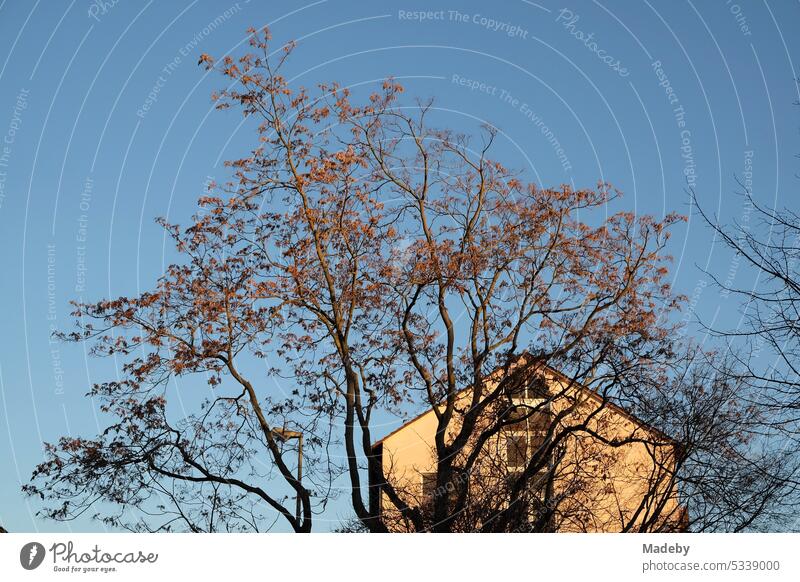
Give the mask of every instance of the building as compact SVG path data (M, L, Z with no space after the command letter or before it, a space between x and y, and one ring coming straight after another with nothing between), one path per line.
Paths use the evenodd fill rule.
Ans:
M434 410L425 411L373 445L373 452L380 457L385 483L392 487L391 497L385 484L377 497L382 515L393 531L415 531L419 529L397 509L402 503L417 509L425 518L426 529L432 526L433 504L444 495L449 507L460 508L453 520L453 531L491 531L498 515L513 516L501 531L608 532L635 531L681 531L685 513L678 502L674 473L680 450L674 441L592 390L569 379L551 368L543 368L497 399L496 405L486 406L480 431L491 435L480 444L470 443L453 466L466 468L445 485L437 484L435 442L438 420ZM464 389L457 396L457 417L464 415L472 400L472 389ZM461 421L456 417L446 438L453 439ZM460 494L465 502L457 506Z

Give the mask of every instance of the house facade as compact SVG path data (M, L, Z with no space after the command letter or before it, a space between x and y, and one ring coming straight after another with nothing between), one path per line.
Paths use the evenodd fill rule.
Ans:
M574 382L554 370L545 367L533 380L524 382L486 408L480 430L492 435L480 444L470 443L454 467L470 467L445 485L437 484L435 437L440 420L432 409L409 421L374 445L375 452L380 455L384 478L391 485L395 499L428 515L427 527L431 527L430 516L437 497L444 495L455 509L460 494L465 498L454 520L454 531L491 531L496 519L513 514L505 531L589 532L682 531L684 509L679 505L674 476L679 449L672 440L588 388ZM415 531L419 528L409 521L385 492L380 492L380 511L393 531ZM445 439L452 439L473 399L469 388L458 394L455 416Z

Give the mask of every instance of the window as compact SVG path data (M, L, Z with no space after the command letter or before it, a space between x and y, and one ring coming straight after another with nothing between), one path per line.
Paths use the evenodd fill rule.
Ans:
M553 416L546 401L529 401L522 405L517 405L513 408L509 417L514 422L504 427L506 462L509 469L516 469L525 467L530 460L545 443L553 420Z
M510 395L511 405L508 417L514 423L507 425L506 430L512 432L524 432L532 435L535 442L529 443L532 453L544 442L544 437L547 433L551 423L552 417L549 411L550 405L548 399L550 395L545 379L539 375L523 382L512 391Z
M550 469L542 469L532 476L528 481L526 485L526 490L532 493L535 497L543 499L550 473ZM511 489L523 475L522 471L515 471L511 470L506 479L508 488Z
M511 421L511 424L506 425L506 430L526 432L547 433L549 429L553 419L548 406L542 402L513 406L508 414L506 422Z
M422 496L425 501L432 501L436 490L436 473L421 473L422 483Z
M544 400L548 398L550 394L546 379L542 376L537 376L523 380L516 386L512 388L510 394L512 401Z
M530 512L530 519L534 523L547 512L547 495L546 495L548 476L547 472L543 471L534 476L529 485L531 493L529 510Z
M554 418L548 409L537 411L528 418L528 428L529 444L533 452L544 444Z
M549 476L549 470L542 470L530 478L525 485L525 490L518 500L520 510L525 512L525 521L531 526L537 523L548 511L548 503L547 488ZM512 471L507 478L507 486L509 491L515 486L522 475L522 472Z
M506 457L508 466L514 468L524 467L527 461L528 445L528 436L524 433L511 433L506 436Z
M512 406L508 414L507 421L511 421L511 424L509 424L505 427L506 431L513 432L526 432L528 429L528 416L530 415L530 411L524 406Z

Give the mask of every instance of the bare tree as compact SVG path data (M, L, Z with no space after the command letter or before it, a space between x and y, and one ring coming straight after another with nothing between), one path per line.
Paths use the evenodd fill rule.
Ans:
M360 106L337 84L321 85L316 92L290 88L281 72L292 45L271 52L268 32L252 30L251 54L218 62L203 54L200 62L225 74L231 85L214 96L220 109L235 107L254 123L258 144L246 157L230 162L234 178L200 199L201 210L187 229L164 223L185 262L171 266L151 294L75 306L79 330L65 338L93 342L96 354L123 356L125 379L95 385L92 392L115 421L96 439L66 438L51 447L26 490L47 500L46 516L67 520L102 503L99 518L135 529L263 530L278 516L296 531L310 531L314 512L322 511L339 476L345 481L358 527L373 532L393 531L397 519L413 531L545 531L601 519L587 514L585 498L616 451L636 444L651 456L641 495L630 511L618 512L618 531L661 531L694 522L704 529L744 528L777 506L777 491L738 503L762 484L726 482L718 455L743 450L730 439L743 425L726 395L735 388L699 371L698 353L678 340L676 314L682 301L667 284L669 258L664 253L670 226L682 219L674 214L659 220L626 212L604 214L620 195L605 183L591 189L539 188L489 157L497 131L486 126L479 141L432 125L430 102L400 108L401 86L389 79ZM415 499L393 477L375 443L375 416L429 410L436 416L433 488L448 494ZM487 472L500 436L520 422L534 422L542 439L527 446L511 479L503 467ZM170 391L207 383L211 395L197 413L183 415L168 406ZM558 370L560 382L532 405L517 403L518 392L531 389L544 370ZM638 416L626 432L601 430L609 409ZM601 443L582 458L569 453L577 442ZM697 508L693 518L684 517L684 490ZM293 465L300 443L304 442L302 477ZM331 448L344 451L342 467L334 464ZM268 380L269 375L286 379L283 392ZM552 487L557 478L573 484L564 490ZM141 510L133 520L123 511L132 505ZM397 510L388 516L384 498ZM121 511L107 514L108 501Z
M772 367L765 374L748 367L753 377L779 389L788 399L775 403L784 408L798 409L800 393L797 388L800 377L800 331L798 327L800 299L800 216L788 209L781 211L769 209L759 204L748 191L742 195L743 204L751 206L753 216L746 225L735 222L729 226L721 224L713 217L705 213L699 205L701 215L728 248L734 252L738 261L751 268L757 278L757 284L750 288L734 285L733 281L723 280L715 273L710 274L723 292L741 298L743 325L734 330L716 330L718 334L728 338L744 338L752 341L751 346L757 353L769 349L780 359L780 364Z
M725 327L718 325L705 328L726 346L733 364L738 392L732 396L747 406L748 439L753 449L762 451L758 458L742 459L738 470L731 466L725 470L709 466L703 474L706 482L715 480L739 483L743 488L731 488L738 494L725 498L726 502L747 506L755 515L732 528L737 530L759 526L764 530L782 527L797 528L796 516L791 517L798 502L798 483L797 461L800 448L800 367L800 336L797 323L800 304L800 273L797 262L800 257L800 216L790 209L770 209L759 203L742 183L741 201L748 210L746 222L720 223L718 219L705 211L695 198L695 203L701 216L728 249L733 251L737 274L752 274L755 280L751 285L737 284L735 276L709 272L721 294L739 299L740 319L736 326ZM758 470L756 480L746 471L742 472L742 466ZM763 490L764 494L748 493L754 485ZM720 496L716 495L706 502L709 509Z
M44 513L54 519L71 519L92 509L98 501L138 507L140 515L131 523L124 511L103 517L109 524L149 531L184 529L192 531L258 530L276 519L264 516L264 506L286 519L297 532L311 530L312 501L309 489L299 481L292 466L296 452L283 437L288 429L303 432L308 452L325 445L327 397L294 390L286 394L265 394L239 363L250 356L260 360L278 319L273 306L261 305L258 290L260 265L248 248L206 215L184 232L165 224L186 262L169 268L155 290L134 298L122 298L90 304L75 304L80 330L61 337L75 341L94 341L94 355L125 357L124 379L95 384L90 395L101 403L101 411L115 419L96 439L63 437L57 446L46 447L50 458L36 469L34 477L47 477L46 486L28 485L26 492L60 501ZM186 417L167 409L168 391L183 392L188 404L200 399L198 384L208 386L207 397ZM273 477L286 487L271 493L261 485L268 482L275 489ZM285 502L291 495L299 499L297 514ZM306 480L315 480L314 465L307 464ZM189 384L193 392L185 393L182 384Z

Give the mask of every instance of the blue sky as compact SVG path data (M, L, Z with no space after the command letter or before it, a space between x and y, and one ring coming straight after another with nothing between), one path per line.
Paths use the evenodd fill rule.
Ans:
M751 213L742 203L737 180L751 180L754 195L763 205L797 207L800 142L798 92L800 2L567 1L409 2L302 1L240 2L40 1L0 0L0 245L2 249L0 395L0 522L10 531L91 530L100 527L85 520L67 526L40 521L19 489L41 457L42 443L64 434L94 434L102 422L86 393L91 382L114 376L116 363L87 358L82 346L51 343L51 329L70 329L68 300L130 294L150 288L171 256L154 216L186 223L207 181L226 177L221 161L241 155L252 143L252 134L235 111L214 112L208 97L221 81L195 65L202 51L216 56L242 51L248 26L271 25L276 41L299 40L287 73L296 86L336 80L365 95L376 81L390 75L402 80L408 98L435 96L438 122L471 132L486 121L500 128L496 157L545 186L569 183L582 188L605 179L626 194L614 207L659 215L674 211L690 215L689 223L676 229L671 246L677 290L691 297L697 316L735 327L739 321L734 298L720 296L701 267L746 286L753 280L690 211L687 186L693 186L701 203L724 219L747 221ZM335 504L323 518L322 531L348 512Z

